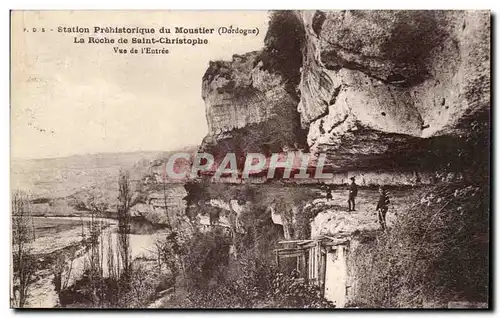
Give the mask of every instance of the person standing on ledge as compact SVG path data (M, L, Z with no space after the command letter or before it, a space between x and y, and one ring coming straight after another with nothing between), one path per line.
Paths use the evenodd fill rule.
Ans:
M348 211L356 211L355 208L355 199L357 195L358 191L358 186L355 182L355 178L354 176L349 179L353 181L352 182L349 187L349 193L348 204L349 208ZM352 204L352 209L351 207Z
M389 193L385 190L383 186L379 186L379 198L376 209L378 216L379 221L381 228L384 232L387 227L386 224L386 214L388 210L388 205L390 201L389 198Z
M332 188L329 184L326 189L326 200L328 201L332 200Z

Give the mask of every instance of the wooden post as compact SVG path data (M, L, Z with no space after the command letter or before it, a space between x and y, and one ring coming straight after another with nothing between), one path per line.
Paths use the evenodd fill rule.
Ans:
M308 277L312 283L314 280L314 263L315 257L314 253L315 245L313 246L308 248L307 253L306 259L307 263L308 271Z
M275 256L276 264L279 271L280 264L279 263L279 253L277 249L275 252Z
M325 292L325 283L326 267L326 263L327 257L326 253L327 253L325 249L321 248L320 251L320 258L321 256L320 263L320 269L319 273L320 281L320 285L321 295L324 296Z
M316 249L315 253L316 253L315 257L316 257L315 272L316 276L315 274L318 284L319 287L320 285L320 273L321 255L321 243L319 240L316 244Z
M304 249L302 252L302 255L300 257L300 267L299 271L305 279L306 281L308 277L307 278L306 257L306 253Z

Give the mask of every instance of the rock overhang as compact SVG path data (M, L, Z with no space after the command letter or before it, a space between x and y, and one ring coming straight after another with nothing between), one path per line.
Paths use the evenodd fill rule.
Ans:
M328 163L334 170L371 169L406 169L435 170L449 166L450 161L457 166L482 159L470 155L487 143L489 127L490 97L490 15L488 11L299 11L286 13L288 23L297 24L300 36L287 39L298 43L281 49L298 48L303 60L292 67L299 71L284 72L264 65L264 57L269 65L269 50L234 56L231 62L212 62L204 77L202 94L207 106L207 118L210 130L201 148L215 153L236 152L259 152L267 153L289 150L309 151L316 156L325 152L329 158ZM266 45L277 38L286 37L286 33L280 33L279 14L272 17ZM299 78L286 78L286 74L298 74ZM282 55L277 47L272 49L278 57ZM295 90L290 90L290 83L297 83Z

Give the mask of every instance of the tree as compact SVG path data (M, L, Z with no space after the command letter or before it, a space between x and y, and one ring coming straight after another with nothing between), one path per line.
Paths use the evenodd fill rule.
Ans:
M165 212L167 219L167 224L170 229L172 226L169 215L168 210L167 202L168 196L167 198L166 183L166 177L167 179L166 170L165 173L163 177L163 188L164 204Z
M131 255L129 238L130 228L130 210L132 198L132 193L130 183L130 176L129 172L121 170L119 177L119 190L117 211L118 221L118 245L124 273L125 277L130 273Z
M93 216L95 214L101 216L105 213L109 206L109 204L106 199L103 193L101 193L93 191L89 193L89 197L86 202L86 206L91 212Z
M88 225L89 238L86 243L88 244L89 252L84 264L85 272L88 277L90 284L90 293L95 306L102 305L102 301L104 296L103 286L104 278L104 247L102 234L103 230L103 223L100 218L108 208L109 205L104 195L101 191L97 191L97 187L88 193L88 197L85 203L86 208L91 212L91 218Z
M68 286L71 276L73 265L73 259L70 260L69 264L65 261L64 255L59 255L56 260L54 266L52 270L54 275L53 282L55 289L59 297L59 302L61 299L61 291L65 290Z
M24 307L29 293L29 288L33 280L33 276L36 269L36 264L33 256L31 252L31 245L35 238L35 233L30 203L28 195L20 191L16 191L13 196L12 205L12 210L13 226L12 230L13 256L13 291L12 295L13 305L17 307Z
M87 273L90 283L91 293L94 305L97 305L101 303L103 296L102 292L103 276L103 263L104 255L102 237L102 221L95 218L93 213L88 226L90 235L88 245L90 250L84 264L86 275Z

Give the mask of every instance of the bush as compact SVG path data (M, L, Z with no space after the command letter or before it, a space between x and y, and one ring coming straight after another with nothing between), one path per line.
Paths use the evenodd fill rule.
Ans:
M333 308L333 304L322 297L318 287L303 282L295 277L279 273L268 256L261 252L258 245L240 251L237 259L230 259L228 242L224 236L217 232L210 233L200 233L194 237L190 244L189 253L185 258L186 266L185 278L187 294L183 298L179 298L173 306L189 308L324 308Z
M206 286L217 284L224 276L229 262L229 252L230 240L219 230L207 233L196 233L190 241L184 258L185 268L185 282L188 290L204 290Z
M275 273L272 283L272 288L270 292L270 298L273 301L267 306L271 308L335 308L334 304L324 298L321 294L320 288L318 286L305 283L292 275L287 275L280 273Z
M297 15L292 11L285 10L272 12L270 18L268 31L265 38L265 47L260 56L259 60L263 62L264 69L271 72L275 72L281 75L288 81L287 84L288 91L295 95L295 87L300 83L300 68L302 65L302 49L305 39L305 31L302 23Z
M82 278L76 281L75 284L61 290L59 296L61 306L71 308L143 308L152 302L158 293L173 286L174 279L170 274L154 270L152 270L154 266L142 261L135 261L131 266L129 275L117 278L101 277L95 278L87 269L83 274Z

